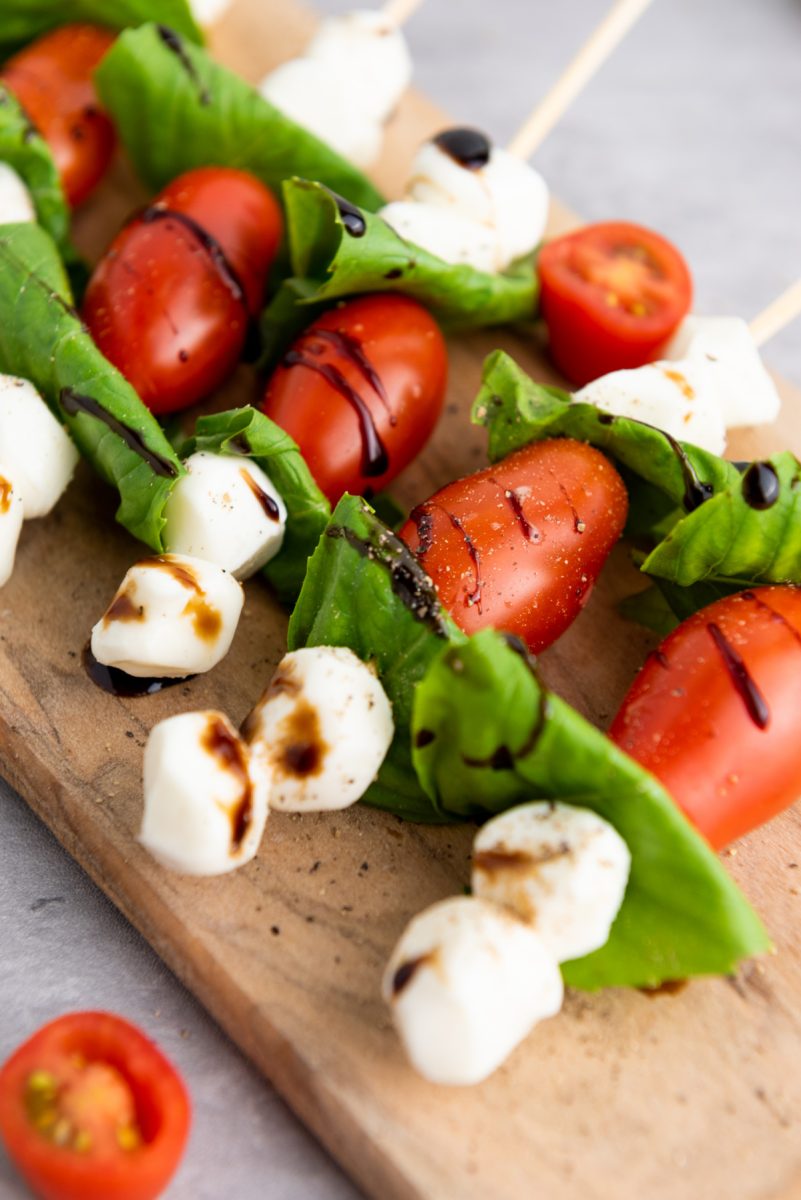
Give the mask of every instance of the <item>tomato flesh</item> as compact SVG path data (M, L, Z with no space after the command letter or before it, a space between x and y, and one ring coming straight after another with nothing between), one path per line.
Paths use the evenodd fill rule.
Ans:
M151 1200L161 1194L181 1158L188 1134L190 1115L189 1097L177 1072L156 1047L136 1028L113 1014L92 1012L69 1014L46 1025L16 1051L0 1070L0 1133L11 1157L37 1196L51 1200Z
M692 282L688 267L678 250L656 233L636 225L618 222L592 225L548 243L539 255L542 313L548 328L551 354L558 367L573 384L582 385L617 369L635 368L653 360L689 310L692 298Z
M113 42L115 34L91 25L77 24L62 27L42 37L8 60L0 73L0 77L21 103L31 121L49 145L69 204L74 208L82 203L100 182L110 163L115 147L115 132L111 121L100 107L92 79L93 72Z
M684 621L648 659L630 689L610 729L610 737L663 783L678 805L714 847L719 849L770 819L801 796L801 740L798 735L799 679L801 675L801 589L787 586L759 588L720 600Z
M282 225L280 210L270 191L250 174L227 168L200 168L175 179L143 214L124 227L95 269L85 295L82 315L98 347L130 382L153 413L164 414L186 408L212 392L231 374L243 350L250 318L260 307L270 266L280 240Z
M402 295L376 294L353 300L333 309L314 322L294 344L268 382L262 410L291 435L298 444L318 485L333 504L346 492L375 494L397 476L420 452L433 431L442 409L447 381L447 349L438 327L428 312L416 302Z
M628 500L624 483L608 459L592 447L566 438L527 446L494 465L448 485L415 510L400 534L434 581L442 602L459 626L469 635L490 625L520 636L534 653L548 647L568 628L588 599L595 580L625 525Z

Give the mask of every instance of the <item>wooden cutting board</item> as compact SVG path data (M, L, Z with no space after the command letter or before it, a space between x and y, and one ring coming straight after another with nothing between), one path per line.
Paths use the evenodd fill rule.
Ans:
M468 878L469 828L421 829L368 809L312 817L271 816L261 853L245 870L217 880L195 881L164 872L135 842L141 808L140 762L147 732L160 718L187 709L219 707L241 721L284 651L286 619L259 581L249 583L244 617L230 657L212 674L149 699L116 700L95 689L81 670L79 652L138 548L111 520L116 500L84 469L53 516L26 526L13 581L0 593L0 768L71 853L143 934L365 1190L381 1200L516 1200L535 1196L545 1200L787 1200L801 1195L801 953L798 916L801 881L801 812L791 812L739 844L726 860L776 938L777 955L744 967L737 979L699 981L675 995L612 991L593 996L571 993L560 1016L542 1025L488 1083L468 1091L430 1087L407 1068L379 996L379 977L391 947L410 916L427 903L460 891ZM615 616L615 600L640 585L620 551L578 623L543 660L549 684L601 725L609 718L651 644L646 634ZM466 422L484 354L501 343L541 379L553 378L534 347L509 332L473 336L452 345L452 378L447 413L430 447L394 490L408 506L484 460L484 437ZM240 0L213 41L220 57L252 80L302 46L313 19L284 0ZM445 119L419 95L402 103L375 179L389 192L398 192L415 145ZM87 251L98 252L142 196L122 167L79 221L78 237ZM784 387L785 409L780 427L737 437L732 456L749 458L788 444L801 450L801 394ZM251 398L253 383L243 372L226 391L225 404Z

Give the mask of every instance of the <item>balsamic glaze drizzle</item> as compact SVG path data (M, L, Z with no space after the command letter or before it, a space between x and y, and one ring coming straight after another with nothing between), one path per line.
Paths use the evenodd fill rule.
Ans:
M335 202L342 222L347 233L352 237L359 238L365 235L367 228L367 224L364 216L360 209L331 189L327 189Z
M673 436L663 430L656 429L667 441L678 461L681 469L685 488L682 504L688 512L694 511L714 495L714 489L713 485L701 481L696 470L682 446ZM600 412L597 418L599 424L607 426L614 424L617 418L614 414ZM636 422L653 429L658 428L646 422Z
M707 629L721 656L734 686L740 696L753 723L764 730L770 722L770 710L763 696L740 655L727 639L717 624L711 622L707 624Z
M763 511L773 506L779 499L781 488L779 477L771 462L758 461L752 463L745 471L742 482L742 492L743 498L748 506L757 511Z
M202 82L194 65L184 46L183 42L180 36L167 26L159 24L157 28L158 35L169 50L176 55L184 69L196 87L201 105L206 106L210 104L211 98L209 91Z
M156 475L167 478L175 478L179 473L178 467L156 452L149 449L141 434L116 418L91 397L83 395L70 388L63 388L60 393L59 402L62 409L67 415L73 416L84 413L102 422L145 462Z
M435 508L445 514L453 528L457 530L462 538L473 568L474 578L473 590L467 594L466 603L470 606L477 605L479 614L482 610L481 603L483 582L481 576L480 552L459 517L434 500L429 500L424 504L416 507L410 516L417 528L421 543L417 551L418 557L423 557L431 547L433 536L433 516L430 509Z
M459 165L466 169L476 171L486 166L490 159L492 147L491 142L484 133L472 128L456 127L442 132L433 139L434 143Z
M161 220L171 220L185 227L201 245L221 279L236 301L247 307L246 293L239 277L218 241L191 217L182 212L157 204L145 209L141 215L142 222L148 224Z
M357 339L343 331L337 331L317 328L313 331L314 338L327 342L344 358L350 362L361 374L364 379L375 392L389 416L391 426L397 425L397 419L391 411L387 394L381 378L366 354L362 345Z

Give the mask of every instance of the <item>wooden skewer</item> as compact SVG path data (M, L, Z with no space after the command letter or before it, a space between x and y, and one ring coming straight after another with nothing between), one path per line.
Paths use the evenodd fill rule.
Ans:
M799 279L761 312L751 322L749 328L757 346L761 347L801 314L801 279Z
M529 159L555 126L572 103L650 4L652 0L615 0L612 8L555 84L517 131L507 148L510 153L523 160Z
M399 28L404 25L422 4L425 0L387 0L382 10L383 16L396 27Z

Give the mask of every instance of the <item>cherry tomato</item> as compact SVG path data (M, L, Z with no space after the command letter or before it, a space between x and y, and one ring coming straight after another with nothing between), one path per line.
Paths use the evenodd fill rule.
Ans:
M62 27L38 39L7 61L0 76L22 105L30 119L50 147L68 203L74 207L86 199L100 181L109 166L115 147L114 127L106 114L101 110L92 79L92 73L114 41L114 33L91 25L75 24Z
M558 367L573 384L582 385L617 369L636 368L652 360L689 310L692 298L692 282L688 267L678 250L656 233L630 223L616 222L591 225L546 244L538 257L542 312L548 328L551 354Z
M594 447L564 438L526 446L494 465L446 486L413 512L400 534L433 580L443 603L459 626L470 635L490 625L520 636L534 653L552 644L570 625L588 599L593 584L624 527L629 503L624 483L611 463Z
M262 410L296 440L321 490L334 504L345 491L355 494L379 492L417 456L432 433L441 412L447 381L447 351L440 330L428 312L416 302L402 295L374 294L345 303L318 318L295 342L269 381Z
M269 190L254 177L237 170L214 167L187 172L164 189L149 208L121 231L94 271L84 298L83 317L98 347L124 375L155 414L163 414L183 409L213 391L232 371L242 353L250 317L260 306L269 269L282 233L281 211Z
M718 601L683 622L647 660L623 702L609 733L613 740L662 782L679 806L715 848L720 848L770 819L801 796L801 742L798 725L801 667L801 588L778 586L747 591Z
M189 1130L191 1103L178 1073L152 1042L127 1021L106 1012L84 1012L65 1015L44 1026L17 1050L0 1070L0 1135L16 1165L38 1197L49 1200L151 1200L163 1191L182 1156Z

